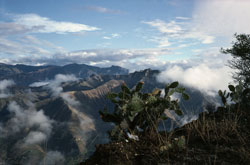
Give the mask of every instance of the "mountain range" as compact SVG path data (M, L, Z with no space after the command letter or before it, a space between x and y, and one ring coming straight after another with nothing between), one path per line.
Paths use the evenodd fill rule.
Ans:
M108 68L102 68L90 66L83 64L72 64L64 66L38 66L12 65L0 64L0 162L4 162L8 164L64 164L74 164L89 156L95 149L95 144L105 143L109 141L108 137L106 132L113 126L109 123L105 123L100 119L98 111L106 107L111 110L114 105L105 97L110 91L119 92L121 84L125 83L129 88L133 88L140 81L144 82L143 92L150 92L155 88L164 89L164 84L157 81L157 76L161 71L148 69L131 73L126 69L116 66L112 66ZM206 109L210 103L217 99L208 96L198 90L186 87L187 92L190 96L190 102L180 100L181 107L184 112L184 116L180 117L170 112L169 116L172 120L167 120L168 130L172 129L189 121L195 119L198 114Z
M16 84L24 86L26 86L34 82L43 81L47 79L53 79L55 75L60 74L74 74L76 77L81 78L86 78L93 74L104 75L119 75L128 74L128 70L120 67L118 66L113 66L106 68L101 68L93 66L91 66L83 64L71 64L63 66L55 66L51 65L47 66L29 66L21 64L13 65L9 65L1 63L0 64L0 80L6 79L10 79L14 80Z

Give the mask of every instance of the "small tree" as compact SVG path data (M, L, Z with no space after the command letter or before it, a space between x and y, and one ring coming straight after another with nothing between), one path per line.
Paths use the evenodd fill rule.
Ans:
M221 51L226 54L230 54L234 57L233 58L230 62L229 60L229 66L234 69L236 69L235 73L232 77L236 80L237 84L236 86L230 85L228 87L230 91L228 92L219 90L218 94L221 98L223 105L223 107L219 107L219 109L239 109L245 111L245 110L249 110L250 106L250 35L245 34L241 34L239 35L235 34L236 41L233 44L232 48L228 49L223 49L222 47ZM229 103L227 102L230 101Z
M114 128L109 132L111 139L118 140L126 138L128 133L135 135L140 131L144 133L155 133L157 132L159 122L168 119L164 113L166 109L175 111L179 115L183 115L178 104L178 100L172 100L170 96L176 92L181 94L186 101L190 97L185 93L185 89L178 86L178 82L174 82L166 85L165 90L165 95L161 96L161 89L156 89L151 93L144 93L140 92L144 83L140 82L136 85L135 89L131 90L124 83L121 87L121 92L117 93L110 93L106 96L115 104L114 111L110 112L105 108L104 111L99 111L102 119L106 122L111 122L115 124Z
M244 87L249 87L250 83L250 35L244 34L235 34L236 41L234 42L233 43L232 48L228 49L221 49L222 53L229 54L231 54L233 58L229 63L231 68L236 69L235 73L233 77L235 80L239 82L240 81L242 82Z

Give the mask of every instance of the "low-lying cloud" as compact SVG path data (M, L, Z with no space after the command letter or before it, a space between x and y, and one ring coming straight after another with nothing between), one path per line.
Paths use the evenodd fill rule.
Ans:
M232 82L231 73L231 69L226 66L216 67L212 68L205 64L198 64L200 65L189 66L191 67L186 67L186 68L180 65L175 65L168 68L164 71L159 74L158 79L161 82L178 81L183 84L190 87L198 89L201 91L206 92L210 95L214 95L219 89L225 90L227 87L228 83Z
M47 86L46 87L50 89L53 95L54 96L58 96L63 92L63 88L61 87L62 83L76 81L78 80L75 76L71 74L72 75L69 75L57 74L53 80L49 82Z
M0 124L0 138L5 139L16 136L15 142L16 143L9 147L14 148L19 151L24 152L29 148L34 148L42 153L33 155L29 153L24 161L28 164L45 164L63 164L65 161L64 155L58 151L48 151L45 155L45 149L42 145L47 141L48 141L52 134L53 125L55 124L55 121L50 119L49 117L45 115L43 110L37 110L34 103L28 101L23 104L13 101L8 104L7 110L10 112L10 118L5 122ZM51 90L53 96L61 97L71 106L78 107L79 103L72 97L66 93L63 93L62 83L67 82L79 80L73 75L60 75L56 75L54 79L45 83L47 88ZM14 84L12 81L6 81L1 82L1 90L5 89L9 86ZM84 127L82 122L79 117L79 127ZM85 133L84 139L88 137Z
M49 84L49 82L44 81L42 82L35 82L29 85L29 87L40 87L45 86Z
M62 96L60 97L64 99L62 100L65 100L69 105L74 106L79 106L80 104L80 102L76 100L74 99L76 98L74 98L67 93L63 93L59 96Z
M189 86L187 87L195 88L210 95L214 95L219 89L223 90L227 89L228 84L233 82L232 76L233 70L227 66L229 60L231 60L231 57L227 55L219 53L219 48L212 48L196 56L196 58L180 61L174 62L166 67L166 69L159 74L158 79L161 82L178 81L184 85Z
M81 103L71 94L67 92L63 92L63 90L62 83L75 81L79 80L73 75L69 75L57 74L54 79L50 81L48 81L48 85L44 86L44 87L49 89L52 93L53 98L54 97L58 97L62 98L69 107L69 108L76 117L78 118L68 123L69 127L72 127L70 126L71 124L73 128L77 125L76 131L77 130L74 134L77 141L81 140L81 147L85 149L87 146L87 140L92 136L91 133L96 130L95 129L95 123L93 119L89 116L85 114L81 111ZM38 135L37 134L37 139L41 138L42 140L43 136L42 134Z
M14 82L13 80L5 80L7 79L0 81L0 98L6 98L10 96L12 95L10 94L8 88L16 84Z
M54 121L50 119L44 114L43 110L37 111L34 104L30 102L27 103L27 108L21 107L17 102L13 101L8 106L8 110L11 114L11 118L5 123L0 123L0 138L6 139L7 138L16 136L15 144L12 144L11 148L14 148L23 152L27 150L27 148L33 148L37 150L42 153L41 155L37 154L28 154L26 158L24 158L26 164L41 164L63 164L65 160L63 154L57 151L48 151L44 156L44 150L42 144L50 138L51 133L53 126Z
M42 132L38 131L33 131L29 133L25 139L25 144L29 144L27 145L34 144L39 144L41 142L45 141L47 138L46 134Z
M78 101L77 101L71 96L67 93L64 93L63 90L62 84L68 82L78 81L78 77L77 79L76 76L72 74L67 75L61 74L57 74L53 80L46 81L40 82L35 82L29 85L31 87L43 87L49 89L51 92L53 97L60 97L68 103L68 104L76 106L80 104Z
M40 165L45 165L43 164L50 165L64 164L65 159L63 155L61 155L63 154L57 151L50 151L48 152L47 152L44 158L40 163Z
M9 104L8 107L9 112L12 113L12 117L8 121L5 128L7 135L13 135L17 133L19 133L25 129L30 131L27 137L24 138L25 142L25 144L38 144L40 143L49 137L51 133L53 120L49 119L44 113L43 110L37 111L32 103L31 102L27 110L23 108L14 101Z

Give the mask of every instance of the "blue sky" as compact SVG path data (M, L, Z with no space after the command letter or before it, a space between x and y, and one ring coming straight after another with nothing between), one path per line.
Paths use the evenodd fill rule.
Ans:
M239 1L235 0L130 0L123 1L121 0L76 0L72 1L66 0L44 0L40 1L28 0L0 0L0 62L13 64L20 63L35 65L53 64L62 65L70 63L82 63L99 66L104 66L117 65L125 67L132 71L145 68L164 69L175 64L181 64L190 67L213 59L214 66L218 66L218 61L222 61L221 65L225 63L226 57L219 55L219 48L230 46L234 33L250 33L249 26L250 14L249 10L250 6L250 1L246 0Z
M55 35L54 33L42 34L35 34L38 38L42 38L52 42L63 47L68 51L80 50L82 49L111 48L149 48L156 47L158 43L149 42L144 39L144 37L149 37L150 35L154 35L154 31L141 22L146 21L150 21L158 19L170 21L177 16L189 16L191 8L193 7L193 3L183 3L176 5L167 1L146 1L142 0L134 1L129 1L123 2L114 0L110 1L90 0L89 1L79 0L71 2L66 0L58 1L44 0L46 1L22 1L6 0L1 3L2 10L6 13L17 14L15 15L28 14L35 14L41 17L45 17L55 21L62 21L83 24L99 28L99 30L93 31L86 34L80 34L85 32L84 30L73 33L69 33L62 35ZM6 18L10 22L12 18Z

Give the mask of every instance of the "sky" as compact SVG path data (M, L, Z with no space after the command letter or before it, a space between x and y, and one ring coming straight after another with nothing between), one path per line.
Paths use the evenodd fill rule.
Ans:
M201 74L207 71L212 73L220 70L225 70L224 65L230 57L220 54L220 48L230 47L235 33L250 33L250 0L128 0L124 1L120 0L44 0L40 1L28 0L0 0L0 63L16 64L19 63L33 65L63 65L71 63L81 63L103 67L107 67L112 65L116 65L127 68L131 71L148 68L164 70L176 69L183 74L189 69L194 69L198 68Z
M249 32L249 24L250 12L249 10L250 4L249 0L174 0L130 0L126 1L116 0L76 0L72 1L64 0L45 0L41 1L25 0L0 0L0 50L1 62L10 63L22 63L36 65L52 64L63 65L69 63L84 63L92 65L108 66L114 64L119 64L125 67L130 63L138 63L141 67L153 65L155 68L155 63L160 62L160 66L164 65L164 62L170 61L190 59L212 48L228 46L232 39L234 33L245 33Z

